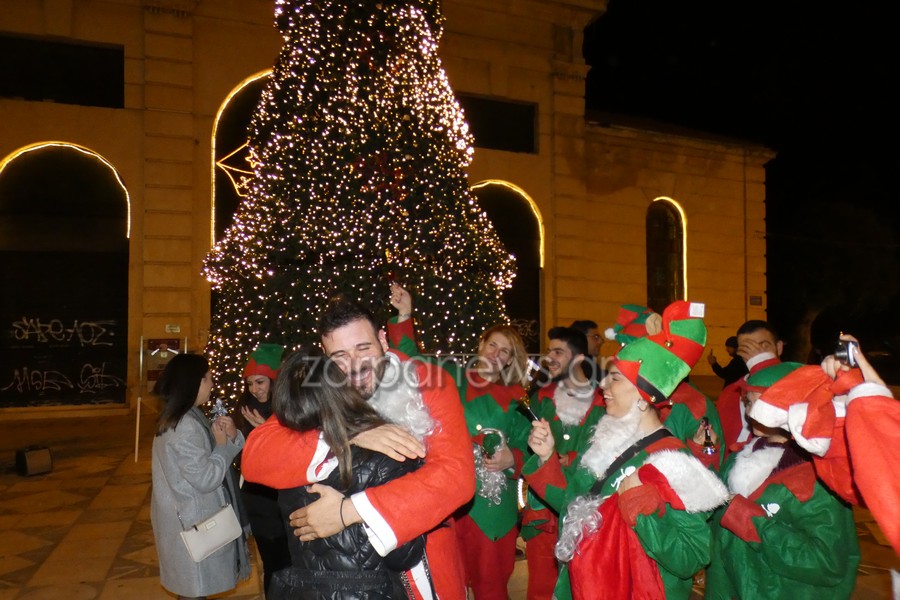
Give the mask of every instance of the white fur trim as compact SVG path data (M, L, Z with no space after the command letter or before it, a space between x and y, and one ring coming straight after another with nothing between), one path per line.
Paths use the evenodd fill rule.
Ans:
M852 388L849 392L847 401L848 405L852 400L861 397L882 396L892 398L894 397L890 389L885 386L871 382L864 382Z
M645 464L653 465L665 476L669 484L677 494L683 503L687 512L692 513L708 511L726 502L729 495L725 486L713 472L707 468L696 458L683 452L677 451L659 451L651 454Z
M797 443L804 449L811 453L821 457L826 454L830 446L831 438L806 438L803 434L802 430L808 418L808 403L801 403L789 407L788 413L787 426Z
M728 488L734 493L748 497L763 484L780 461L784 451L784 447L769 447L756 450L756 446L761 442L759 438L752 443L744 447L735 458L735 463L728 476Z
M739 409L741 426L741 430L738 435L736 441L739 442L745 442L749 440L752 432L750 430L747 422L745 406L743 402L739 402Z
M606 339L611 340L615 340L616 338L616 334L614 329L612 328L607 328L604 333Z
M429 570L426 564L426 560L424 558L408 571L409 583L414 589L412 596L416 598L421 598L424 600L436 600L436 596L434 592L432 582L429 574Z
M759 423L768 427L783 427L787 424L788 412L765 401L764 397L760 397L749 409L748 416Z
M391 527L370 502L364 491L352 495L350 499L363 521L364 529L371 544L380 556L385 556L397 547L398 541Z
M330 447L324 440L324 434L320 432L318 437L317 444L313 457L308 467L306 476L308 481L313 482L317 482L325 479L333 471L338 467L338 459L333 455L329 457Z
M751 372L753 367L762 362L776 358L776 354L769 352L764 352L759 354L752 357L746 361L747 370Z
M832 400L832 403L834 407L835 413L836 418L842 418L846 416L848 398L846 394L844 395L835 396Z

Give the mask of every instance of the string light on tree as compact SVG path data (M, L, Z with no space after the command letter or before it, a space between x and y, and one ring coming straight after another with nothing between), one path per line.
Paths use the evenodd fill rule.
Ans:
M209 350L212 363L232 402L241 390L240 372L248 354L260 341L276 342L291 348L317 341L316 318L327 299L339 291L362 301L388 319L388 275L398 278L416 294L416 314L425 351L471 352L482 329L507 319L501 297L514 278L514 262L468 188L466 170L473 155L472 138L437 54L443 19L438 0L276 0L275 22L285 43L261 96L247 136L254 172L231 228L207 256L203 271L215 290Z

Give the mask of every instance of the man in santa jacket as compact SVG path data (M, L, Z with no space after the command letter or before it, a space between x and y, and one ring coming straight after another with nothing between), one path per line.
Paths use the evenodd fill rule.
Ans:
M532 489L562 515L562 529L555 553L562 563L554 595L559 600L597 598L690 598L693 575L709 563L710 531L707 521L712 510L727 500L727 490L713 473L692 455L684 443L663 427L656 406L668 403L668 398L702 354L706 338L702 305L682 301L671 304L662 314L662 331L624 345L615 356L601 385L607 411L570 468L562 469L547 420L535 422L529 442L535 454L522 469Z
M339 491L324 485L313 484L310 490L321 495L320 499L290 515L290 524L302 542L335 534L351 524L363 522L372 544L382 556L417 536L427 532L426 563L409 573L412 581L427 581L423 569L431 569L435 590L424 587L415 591L416 598L431 598L465 600L466 593L460 552L449 516L473 497L475 485L474 460L456 386L444 369L388 350L386 335L369 311L344 297L331 300L320 320L323 351L347 374L349 380L390 423L353 439L353 443L398 459L424 457L424 464L417 470L385 484L354 494L346 500ZM254 430L244 450L241 469L245 478L278 489L292 488L322 480L337 463L315 431L301 433L282 426L274 417Z
M783 344L774 328L764 320L751 320L742 324L736 334L738 345L737 355L744 360L749 374L780 362L780 357L783 350ZM745 409L741 401L746 376L724 387L716 402L723 434L722 443L723 456L739 450L750 439L751 433L745 417Z
M756 406L779 381L787 381L791 373L802 375L801 369L818 370L798 363L780 363L755 372L747 378L745 396L748 418L754 437L738 452L730 456L721 474L733 496L728 506L719 510L714 517L712 562L707 570L705 598L719 600L738 598L759 598L793 600L848 599L854 588L860 556L852 511L849 506L834 495L818 480L810 455L798 445L786 429L763 425L754 418Z

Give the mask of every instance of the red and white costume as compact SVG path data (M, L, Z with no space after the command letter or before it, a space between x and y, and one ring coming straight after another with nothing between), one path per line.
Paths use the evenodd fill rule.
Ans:
M465 600L466 594L461 557L455 533L449 518L454 511L473 497L475 489L474 461L463 411L455 384L445 370L391 350L386 355L387 365L377 390L369 402L380 414L393 423L407 426L413 433L425 441L427 452L424 464L417 470L385 484L353 495L351 500L364 522L371 542L382 556L417 536L427 532L426 555L437 595L442 600ZM245 478L278 489L292 488L320 480L336 466L336 461L316 431L299 432L281 426L275 417L254 430L244 450L242 469ZM430 590L417 590L416 596L430 597Z

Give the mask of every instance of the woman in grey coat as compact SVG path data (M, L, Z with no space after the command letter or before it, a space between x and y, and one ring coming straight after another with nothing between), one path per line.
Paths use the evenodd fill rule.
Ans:
M165 401L160 415L152 452L152 488L151 519L159 561L161 583L164 588L184 599L200 599L232 589L250 573L249 557L245 534L199 563L192 560L180 536L181 531L211 516L229 502L241 516L239 495L231 464L244 445L244 437L229 416L220 416L211 424L199 407L209 401L212 379L207 360L200 355L182 354L174 357L167 365L154 389Z

